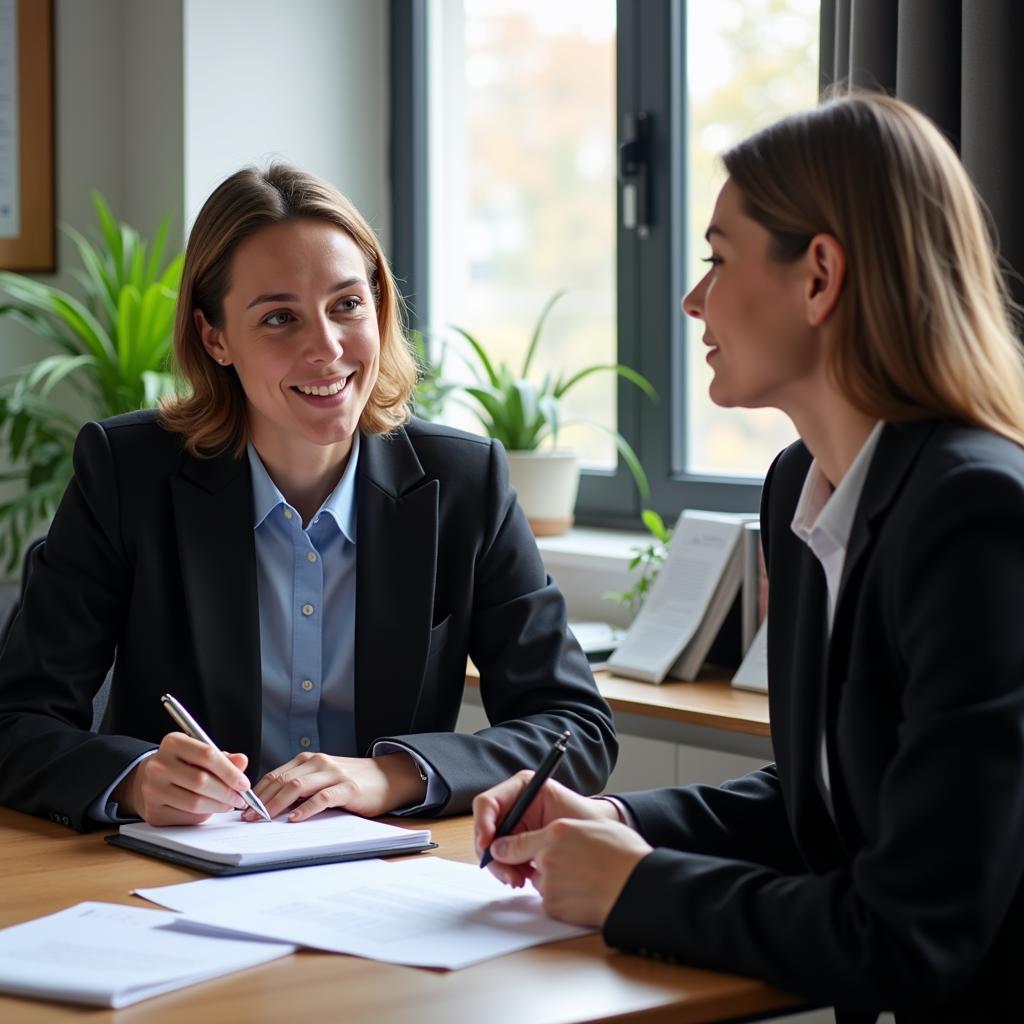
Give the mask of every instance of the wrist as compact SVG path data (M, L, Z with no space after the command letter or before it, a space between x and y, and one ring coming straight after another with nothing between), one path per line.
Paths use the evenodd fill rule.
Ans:
M422 803L426 796L427 786L426 776L419 764L409 753L403 751L379 755L373 758L385 776L388 795L387 803L389 810Z

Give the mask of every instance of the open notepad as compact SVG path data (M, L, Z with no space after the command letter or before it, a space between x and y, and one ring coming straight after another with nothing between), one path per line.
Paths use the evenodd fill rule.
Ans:
M283 817L270 822L244 822L237 811L216 814L200 825L156 827L143 822L122 825L116 835L106 837L110 843L187 865L214 874L236 874L416 852L434 847L429 830L403 828L337 810L325 812L304 822L290 823Z

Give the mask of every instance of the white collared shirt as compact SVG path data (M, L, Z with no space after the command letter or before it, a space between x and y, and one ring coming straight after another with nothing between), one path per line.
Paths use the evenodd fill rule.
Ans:
M827 625L830 638L853 521L884 422L878 421L837 487L833 488L815 460L811 462L795 511L791 527L796 536L808 546L823 567L827 589ZM819 763L823 798L832 814L831 793L824 728L821 737Z

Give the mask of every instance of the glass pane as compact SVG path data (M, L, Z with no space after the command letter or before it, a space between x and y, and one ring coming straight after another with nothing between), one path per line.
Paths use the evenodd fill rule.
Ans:
M817 97L819 0L718 0L687 4L688 164L687 168L688 280L695 283L707 269L699 260L707 251L703 236L725 174L715 157L751 132L789 112L815 105ZM701 341L702 325L687 317L688 407L686 430L687 471L720 475L763 475L775 454L797 436L788 418L774 410L721 409L707 397L711 373Z
M519 372L538 314L555 290L568 290L548 319L528 378L539 382L547 371L569 374L586 365L616 361L615 216L616 207L615 80L615 1L599 0L446 0L431 7L431 306L432 334L453 338L449 325L458 324L479 339L492 359L504 359ZM616 421L616 383L613 374L596 374L572 390L563 401L562 419L590 418L614 428ZM560 432L558 445L580 448L587 463L614 467L616 452L605 434L593 429L568 427ZM468 373L459 355L468 348L459 338L448 341L446 368L449 378L465 380ZM449 403L448 420L468 429L481 429L470 414Z

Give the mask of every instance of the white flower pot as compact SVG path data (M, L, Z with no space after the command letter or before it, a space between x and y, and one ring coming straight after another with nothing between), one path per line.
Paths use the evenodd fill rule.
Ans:
M536 451L508 451L511 480L535 536L551 536L565 533L572 526L580 476L579 453L573 450L551 449Z

